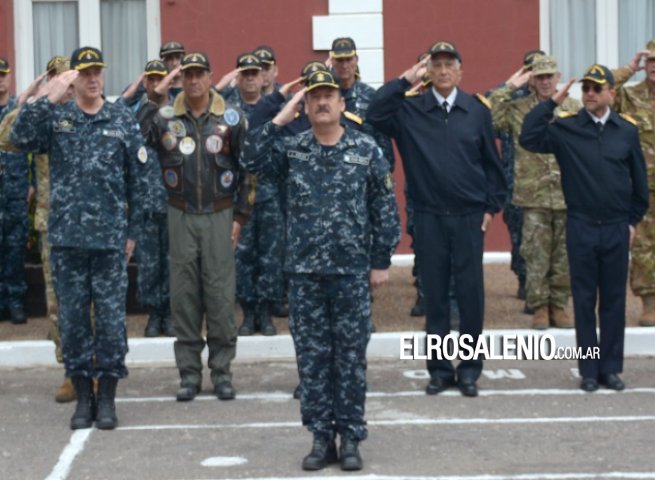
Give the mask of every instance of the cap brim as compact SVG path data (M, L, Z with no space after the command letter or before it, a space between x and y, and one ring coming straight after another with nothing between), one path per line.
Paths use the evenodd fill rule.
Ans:
M261 64L262 63L271 64L271 65L276 63L275 60L276 59L260 59Z
M73 68L78 71L93 67L103 67L103 69L106 65L102 62L88 62L84 63L80 63Z
M331 53L331 57L334 58L347 58L352 57L357 55L356 50L352 50L350 51L337 53L333 51Z
M552 75L557 73L557 69L548 69L540 71L535 71L533 68L531 71L533 75L537 76L538 75Z
M259 66L247 66L245 67L239 67L238 70L240 72L252 70L256 71L260 71L263 69Z
M199 68L205 70L209 70L209 69L206 65L198 63L191 63L183 66L181 68L182 71L187 70L191 68Z
M609 83L607 79L599 79L592 77L586 76L581 79L579 83L581 83L585 81L590 81L597 84L602 85L606 85L604 84Z
M175 54L182 54L182 55L186 52L183 50L170 50L172 51L162 52L160 54L160 58L162 58L168 55Z
M326 82L322 82L324 83L320 83L314 84L306 88L306 92L308 92L317 88L322 87L327 87L335 89L339 89L339 86L335 84Z
M4 73L6 74L11 73L11 69L0 69L0 73Z
M149 72L144 72L144 76L151 76L155 75L162 76L162 77L167 75L168 73L169 72L157 71L151 71Z
M460 57L458 53L448 50L437 50L429 53L431 57L440 54L447 54L453 57L453 58L460 59Z

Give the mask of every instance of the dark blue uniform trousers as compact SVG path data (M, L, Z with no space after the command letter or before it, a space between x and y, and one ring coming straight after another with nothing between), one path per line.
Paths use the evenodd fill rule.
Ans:
M595 224L569 217L567 221L567 248L569 260L577 342L578 346L583 348L582 355L587 354L588 348L600 347L600 359L578 359L579 370L582 377L598 379L599 374L622 373L626 302L626 290L629 260L629 222L606 224ZM598 303L600 331L600 343L596 331L596 307Z
M472 336L474 345L483 328L484 306L484 292L482 259L484 238L481 230L483 212L461 215L437 215L424 212L414 211L416 250L421 259L421 267L419 271L424 288L426 316L426 334L444 336L450 332L449 288L451 273L454 277L455 297L460 310L460 334L468 334ZM455 370L450 360L433 358L427 360L427 368L432 378L441 378L446 381L455 381ZM457 378L478 380L482 370L482 359L462 360L457 367Z
M127 284L126 255L124 251L112 250L96 250L56 247L52 246L51 257L54 285L59 304L59 326L66 376L100 377L105 375L120 378L127 376L125 361L127 345L126 319L125 315ZM95 331L90 319L91 305L94 309Z
M368 273L355 275L289 274L289 326L295 347L301 386L300 402L302 422L315 435L331 438L336 434L359 441L366 439L367 435L364 419L366 392L366 349L370 335L370 294Z

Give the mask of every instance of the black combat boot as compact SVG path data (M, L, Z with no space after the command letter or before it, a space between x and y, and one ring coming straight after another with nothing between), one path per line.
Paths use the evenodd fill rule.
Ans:
M244 315L242 324L239 328L238 333L239 336L248 336L252 335L255 331L255 305L251 303L245 303L245 302L240 305L242 305L243 315Z
M526 286L526 279L523 277L519 277L519 286L517 292L517 297L519 300L523 300L525 301L527 297Z
M176 337L175 332L173 327L171 311L168 305L160 310L160 314L162 319L161 324L161 334L168 337Z
M116 428L118 421L115 411L115 401L116 389L118 381L117 377L106 376L106 375L99 378L98 385L98 397L96 423L96 428L103 430L110 430Z
M270 306L269 302L262 302L259 306L257 316L261 334L265 336L272 336L277 334L277 330L275 326L272 321Z
M149 313L147 324L145 328L144 335L146 337L156 337L160 335L162 318L159 314L158 310L151 306Z
M314 435L312 450L303 460L302 465L302 470L313 471L323 469L327 464L334 463L338 461L336 446L334 439L329 439L328 437L319 435Z
M363 467L363 462L358 449L359 441L347 438L342 438L340 446L340 465L342 470L349 471L361 470Z
M70 421L70 426L72 430L90 428L92 425L96 415L96 408L95 397L93 393L92 379L88 377L74 376L71 379L77 394L77 403L75 412Z

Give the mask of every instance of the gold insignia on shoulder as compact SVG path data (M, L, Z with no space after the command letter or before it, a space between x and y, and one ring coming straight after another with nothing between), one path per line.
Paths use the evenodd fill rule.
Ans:
M489 109L493 108L492 107L492 105L490 101L484 96L478 93L475 96L479 101Z
M405 97L412 97L420 95L418 94L420 93L416 90L412 91L406 91L405 93Z
M638 124L637 120L632 117L629 115L622 113L619 115L625 120L635 126L639 125Z
M558 118L567 118L578 115L577 114L577 112L565 111L560 111L558 114Z
M344 116L348 119L358 124L358 125L362 125L364 122L362 118L355 114L348 111L344 111Z

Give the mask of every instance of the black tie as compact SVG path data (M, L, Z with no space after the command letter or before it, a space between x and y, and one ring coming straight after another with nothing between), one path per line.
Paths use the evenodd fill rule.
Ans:
M448 118L448 113L449 115L448 108L448 104L447 100L444 100L443 104L442 102L442 107L444 114L445 121L447 124Z
M602 122L601 121L597 121L596 124L597 130L598 128L599 133L602 133L604 126Z

